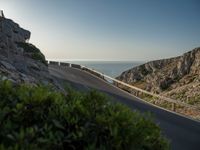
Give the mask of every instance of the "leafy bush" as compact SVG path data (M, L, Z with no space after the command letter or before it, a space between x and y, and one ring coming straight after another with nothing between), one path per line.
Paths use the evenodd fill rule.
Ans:
M46 66L47 64L45 58L45 57L38 48L33 45L29 43L19 42L17 42L17 45L22 48L23 48L25 53L28 53L31 57L31 58L39 61L45 64Z
M67 97L49 87L43 86L34 87L26 85L14 86L8 81L0 82L0 150L8 149L10 150L25 149L32 150L49 149L90 149L119 149L150 150L165 150L169 149L168 141L162 136L159 128L153 121L151 117L145 117L137 112L132 111L126 107L120 104L111 102L106 96L100 93L93 91L86 93L80 93L69 89Z
M31 56L32 59L38 60L46 65L47 65L44 55L41 53L33 53Z
M32 53L40 53L40 50L32 44L28 43L21 42L17 42L17 45L22 48L23 48L25 52Z

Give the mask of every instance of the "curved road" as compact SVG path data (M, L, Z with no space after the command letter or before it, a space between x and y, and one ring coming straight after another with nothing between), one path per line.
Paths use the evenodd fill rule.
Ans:
M56 78L61 82L67 82L73 87L80 90L87 90L92 88L97 89L111 96L115 100L125 104L132 109L136 109L142 112L146 112L147 111L152 113L155 117L156 121L162 129L164 135L170 140L172 149L175 150L200 150L200 122L195 121L177 114L157 107L147 103L139 100L138 98L131 95L126 92L119 89L111 85L103 80L92 75L84 71L79 70L74 68L70 68L68 67L64 68L59 66L49 66L49 70L52 76Z

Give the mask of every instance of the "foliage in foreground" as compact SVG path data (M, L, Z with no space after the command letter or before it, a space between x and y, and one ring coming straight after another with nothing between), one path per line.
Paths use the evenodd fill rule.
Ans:
M137 112L133 112L126 107L120 104L115 104L106 97L100 93L93 91L86 93L80 93L70 90L68 91L68 95L66 96L52 90L51 88L43 86L33 87L25 85L18 86L14 86L8 81L0 82L0 149L17 149L26 149L31 150L48 149L46 150L55 149L105 149L116 149L153 150L162 150L169 149L168 143L162 135L159 127L153 123L151 117L145 117Z

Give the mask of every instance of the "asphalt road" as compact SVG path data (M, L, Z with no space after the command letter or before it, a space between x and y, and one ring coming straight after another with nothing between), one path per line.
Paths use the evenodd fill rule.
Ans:
M140 100L138 98L131 95L126 92L119 89L111 85L103 80L96 77L84 71L72 68L64 68L57 66L49 66L49 70L51 74L55 77L60 80L60 82L66 81L73 87L79 90L97 89L111 96L115 100L125 104L129 107L134 110L136 109L142 112L150 112L154 115L156 123L160 126L162 130L164 135L170 140L171 144L172 150L200 150L200 122L195 121L177 114L160 108L147 103Z

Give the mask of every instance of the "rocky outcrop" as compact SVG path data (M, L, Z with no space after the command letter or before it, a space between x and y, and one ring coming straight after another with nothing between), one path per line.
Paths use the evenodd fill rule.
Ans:
M45 60L45 56L42 54L40 50L33 45L27 42L30 38L31 34L30 32L22 28L17 24L11 20L0 16L0 79L4 79L3 80L7 79L15 83L23 83L38 84L42 83L47 84L53 84L57 86L55 81L54 80L50 75L48 71L48 67Z
M133 68L122 73L117 79L127 83L152 92L162 94L166 96L175 98L180 100L184 100L193 99L200 96L200 48L196 48L180 56L174 58L159 60L149 62L139 66ZM183 96L179 97L176 95L179 95L182 94L182 95ZM187 91L191 91L188 94Z

